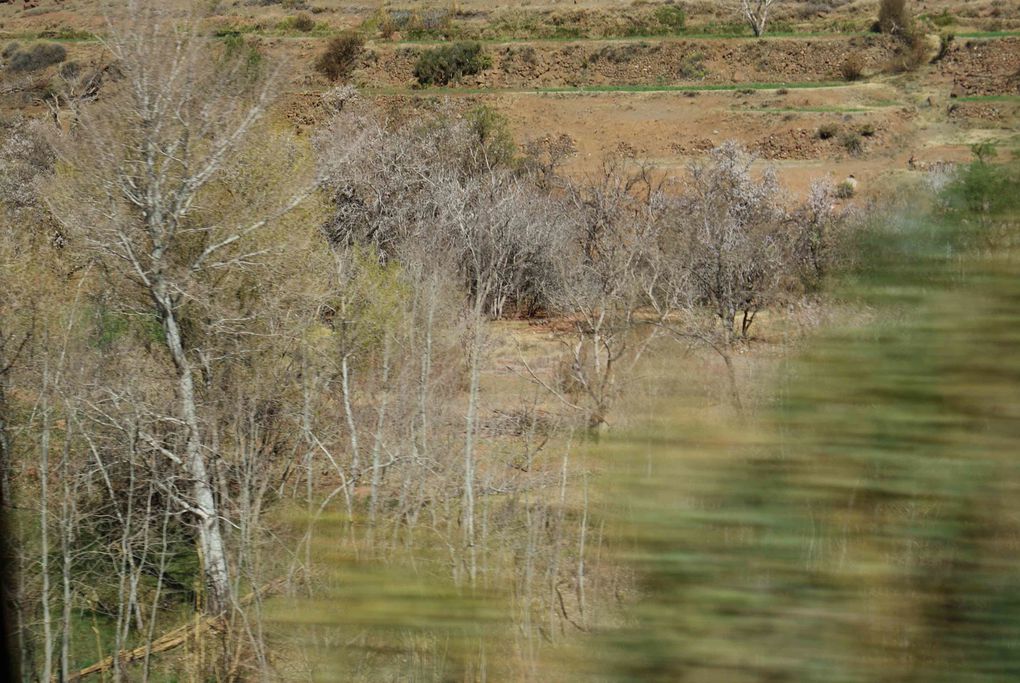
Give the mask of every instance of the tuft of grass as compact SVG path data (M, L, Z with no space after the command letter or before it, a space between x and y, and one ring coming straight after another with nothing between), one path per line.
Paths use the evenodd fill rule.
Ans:
M686 26L686 14L682 7L675 5L663 5L655 10L654 16L657 21L670 32L675 33L679 33L683 32Z
M317 24L311 16L303 12L296 15L288 17L277 24L277 29L281 31L290 32L308 33L313 31L317 28Z
M838 184L835 189L835 196L840 199L850 199L855 195L856 189L855 183L848 179Z
M840 143L849 154L856 156L863 154L864 150L864 143L862 137L857 132L847 131L840 138Z

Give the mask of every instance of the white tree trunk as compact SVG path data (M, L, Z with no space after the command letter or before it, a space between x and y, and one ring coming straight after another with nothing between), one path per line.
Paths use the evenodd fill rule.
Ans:
M172 305L165 296L156 296L164 317L163 324L167 343L178 374L178 399L182 416L188 431L185 447L185 466L192 480L193 503L198 521L199 549L201 554L205 593L204 609L207 613L218 614L226 610L230 603L231 594L226 551L219 522L219 515L213 486L203 451L202 436L199 424L191 363L184 351L180 331Z

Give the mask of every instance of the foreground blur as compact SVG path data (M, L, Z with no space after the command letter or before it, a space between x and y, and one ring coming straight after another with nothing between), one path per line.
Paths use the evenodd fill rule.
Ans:
M861 270L848 279L844 293L855 322L830 328L783 367L774 407L753 417L731 421L721 438L718 426L697 425L682 405L666 400L642 428L615 432L592 449L599 466L597 515L609 530L606 551L636 575L638 595L619 595L624 615L578 632L575 647L563 648L540 670L509 663L522 640L510 625L511 588L495 584L468 596L413 566L380 568L324 551L322 565L332 588L306 601L282 603L275 611L276 629L313 664L318 679L413 680L880 681L1005 681L1020 676L1020 459L1020 271L1017 250L1016 171L976 164L939 195L928 212L906 211L880 221L861 244Z
M610 644L604 664L617 680L792 681L1005 681L1020 675L1020 574L1017 562L1020 522L1020 284L1018 275L1015 175L977 163L941 195L930 215L893 218L877 227L862 246L864 269L850 284L848 298L868 307L873 322L826 332L785 371L773 419L743 429L738 446L706 444L682 429L682 415L645 437L643 446L618 445L649 458L648 468L620 486L621 513L630 523L629 559L639 568L645 592L628 627L606 636Z

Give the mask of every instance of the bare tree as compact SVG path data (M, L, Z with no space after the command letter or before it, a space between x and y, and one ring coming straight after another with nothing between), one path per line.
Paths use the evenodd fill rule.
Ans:
M112 26L109 48L124 79L99 103L83 109L74 133L59 141L58 150L69 173L51 188L50 201L55 217L118 278L113 291L125 309L158 320L161 344L172 364L176 378L174 419L183 431L181 447L164 445L158 434L144 433L141 439L186 473L192 487L187 500L179 501L196 521L206 592L205 610L218 614L230 604L231 587L213 467L216 454L197 377L209 382L213 361L201 346L210 339L234 333L245 321L221 289L223 276L251 269L267 251L257 237L303 203L315 187L314 179L301 169L301 155L294 149L284 159L287 174L260 188L257 195L242 196L223 187L223 182L243 178L248 145L264 135L258 126L276 89L272 77L257 78L245 62L214 51L192 23L182 26L153 2L130 2L131 24Z
M572 321L572 330L562 338L568 350L569 367L563 379L565 392L583 397L579 403L570 401L563 392L556 392L563 402L585 412L589 427L600 428L608 423L608 412L619 391L619 380L640 358L656 331L641 314L647 292L658 273L648 266L658 242L656 234L660 227L658 216L663 207L665 179L657 178L653 170L647 167L627 168L628 159L610 156L599 171L584 182L570 185L568 195L573 221L573 237L568 248L561 250L557 264L558 277L552 298L558 310Z
M765 34L770 10L777 0L741 0L741 11L756 37L760 37Z
M741 403L732 358L733 345L747 339L757 313L774 301L793 266L792 252L795 238L782 205L782 192L771 169L766 169L759 180L752 175L753 157L736 143L725 143L711 152L707 160L691 163L683 191L670 211L669 228L663 231L657 270L672 275L661 279L659 288L652 290L650 300L662 318L663 324L674 337L702 343L716 351L725 363L734 402L739 410ZM708 321L701 312L708 309Z

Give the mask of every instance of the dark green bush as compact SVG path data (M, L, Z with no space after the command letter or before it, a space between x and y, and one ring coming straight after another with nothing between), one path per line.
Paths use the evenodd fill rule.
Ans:
M9 46L5 53L10 52L7 56L9 70L13 72L23 72L40 70L48 66L62 62L66 59L66 50L63 46L53 43L41 43L23 51L14 46Z
M833 123L827 123L820 126L817 132L818 138L824 140L830 139L836 136L839 131L839 127Z
M481 44L477 42L460 42L450 45L442 46L423 52L420 56L414 68L414 76L421 85L444 85L457 80L466 75L472 75L480 73L491 65L491 60L483 51Z
M346 32L330 40L325 50L319 57L315 65L315 69L331 80L335 81L348 78L353 70L364 49L364 40L361 35L353 32Z

